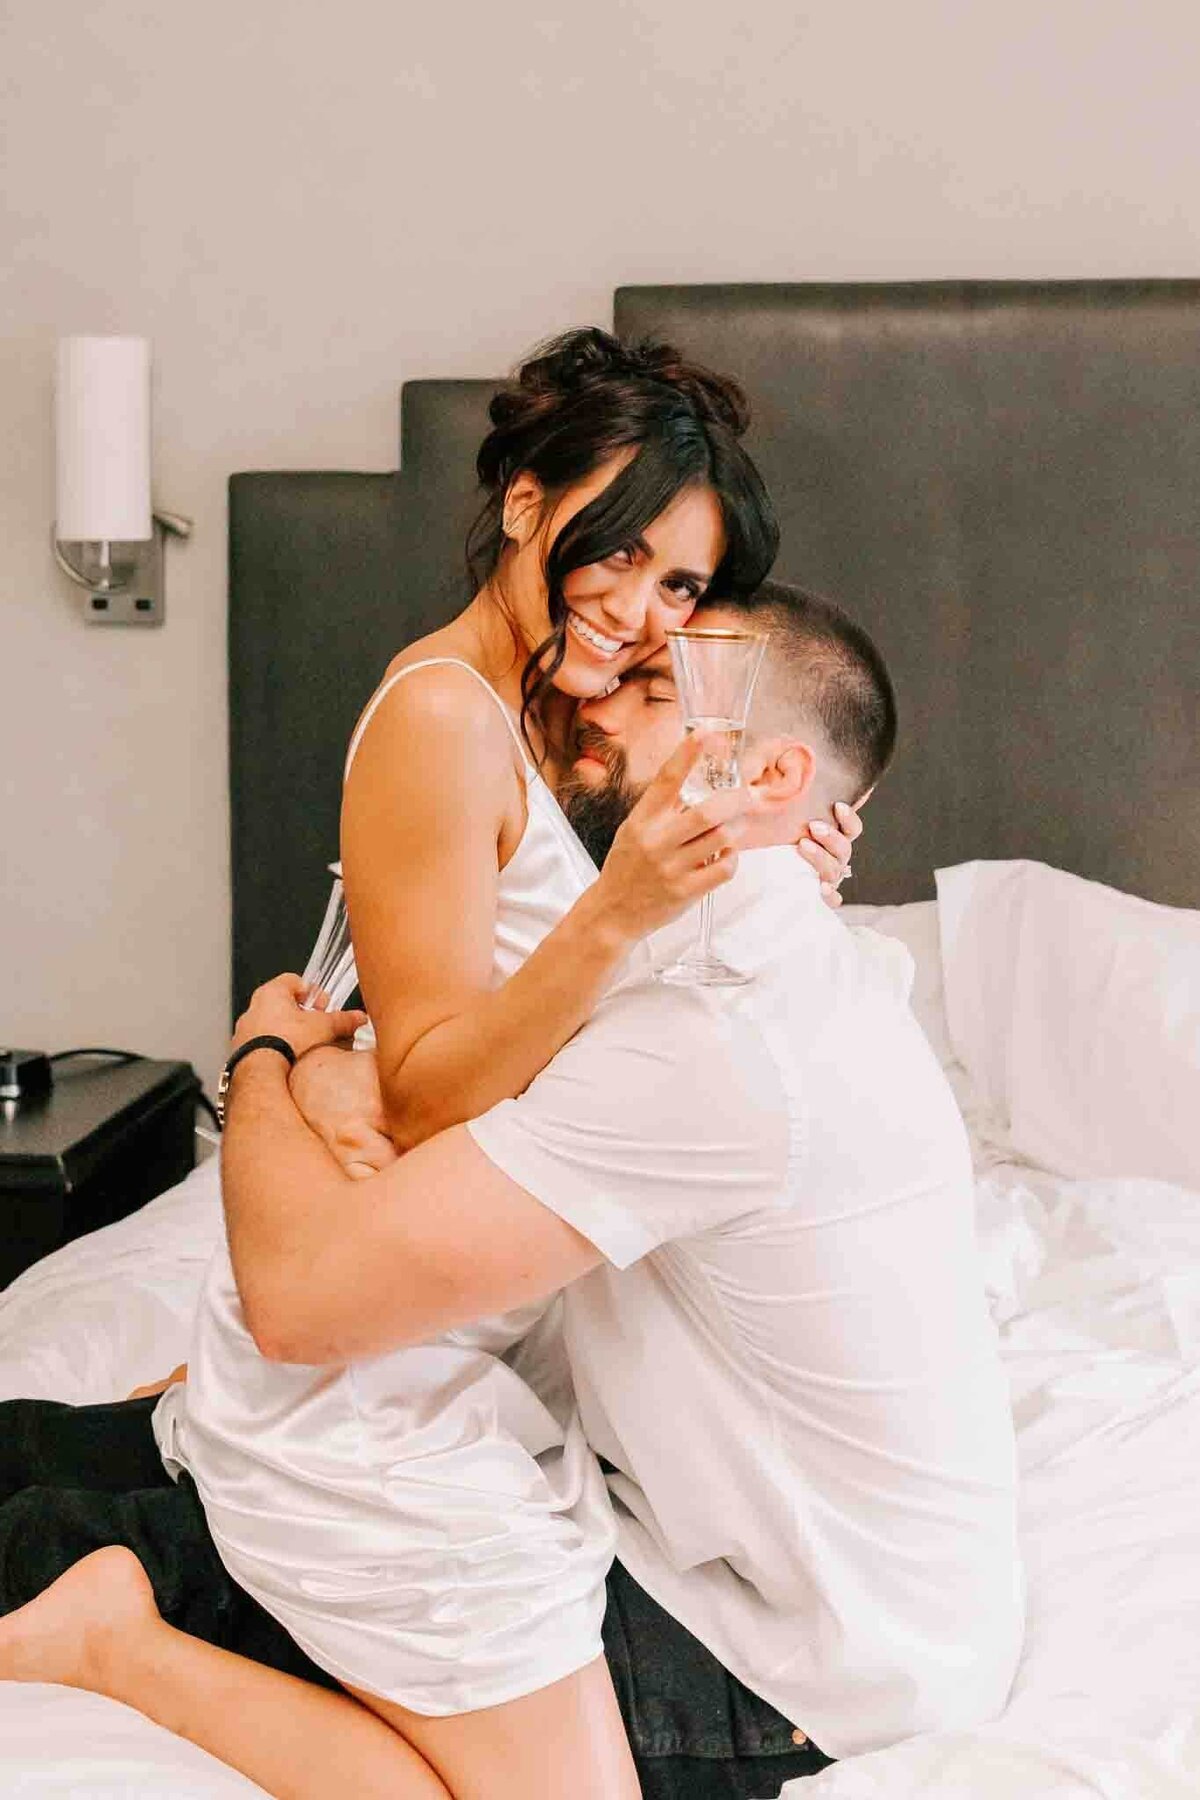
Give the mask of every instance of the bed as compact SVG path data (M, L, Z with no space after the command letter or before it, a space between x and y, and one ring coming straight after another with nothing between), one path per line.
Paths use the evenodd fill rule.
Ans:
M1110 1800L1172 1800L1200 1791L1200 1126L1200 604L1194 473L1200 442L1200 282L626 289L616 295L617 328L666 336L745 379L757 411L754 444L783 518L780 574L833 594L865 620L896 670L905 730L904 753L870 814L849 920L904 940L916 964L915 1009L957 1092L972 1138L988 1291L1010 1376L1023 1472L1022 1529L1030 1583L1029 1636L1007 1712L986 1730L923 1738L832 1767L793 1790L811 1800L1103 1795ZM301 966L324 906L342 750L356 711L392 653L454 610L471 461L491 383L418 381L403 390L401 468L393 475L267 473L232 478L230 657L235 999L282 966ZM221 1220L213 1161L145 1209L35 1265L0 1298L0 1395L111 1399L183 1359L194 1295ZM19 1796L234 1796L259 1790L121 1707L61 1689L0 1686L0 1787Z

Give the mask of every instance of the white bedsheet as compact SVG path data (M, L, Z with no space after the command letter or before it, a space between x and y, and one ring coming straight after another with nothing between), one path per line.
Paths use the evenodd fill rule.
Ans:
M980 1179L978 1197L989 1283L1012 1384L1022 1467L1022 1535L1029 1576L1029 1629L1017 1680L1005 1717L983 1731L919 1739L831 1769L792 1790L808 1800L998 1800L1095 1795L1111 1800L1193 1800L1200 1791L1200 1196L1148 1182L1071 1182L1000 1164Z
M222 1231L218 1161L215 1156L196 1167L184 1181L126 1219L72 1243L31 1267L0 1296L0 1397L52 1398L77 1404L101 1402L123 1397L134 1387L165 1376L186 1358L192 1316L201 1279Z
M1200 1791L1200 1195L1151 1181L1069 1181L996 1159L981 1148L977 1201L988 1283L1012 1385L1023 1472L1022 1521L1030 1591L1029 1634L1014 1692L1004 1718L982 1731L917 1739L834 1767L787 1790L790 1800L1069 1800L1193 1800ZM34 1393L78 1401L111 1398L173 1367L186 1353L188 1318L207 1253L221 1226L211 1163L141 1213L38 1264L0 1299L0 1397ZM0 1795L126 1800L170 1794L177 1800L225 1800L259 1790L123 1707L65 1690L0 1685Z

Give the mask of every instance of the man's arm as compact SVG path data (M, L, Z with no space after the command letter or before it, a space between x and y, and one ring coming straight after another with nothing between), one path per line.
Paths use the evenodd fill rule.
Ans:
M284 1059L265 1050L247 1057L233 1073L222 1155L222 1182L231 1260L247 1327L261 1352L271 1360L322 1365L358 1359L427 1340L445 1329L548 1297L598 1264L602 1254L589 1240L502 1173L460 1126L438 1135L370 1179L351 1180L305 1123L291 1098Z
M603 1262L622 1269L669 1240L717 1228L777 1198L790 1149L789 1111L773 1060L754 1026L712 1005L704 990L667 989L647 981L610 997L521 1097L428 1141L370 1179L352 1181L303 1121L289 1093L286 1060L266 1049L245 1057L234 1070L223 1149L223 1184L231 1258L248 1328L268 1359L324 1365L357 1359L425 1340L450 1327L547 1298ZM265 1033L283 1038L298 1052L348 1034L362 1015L325 1016L299 1009L300 977L283 976L259 989L237 1027L235 1045Z

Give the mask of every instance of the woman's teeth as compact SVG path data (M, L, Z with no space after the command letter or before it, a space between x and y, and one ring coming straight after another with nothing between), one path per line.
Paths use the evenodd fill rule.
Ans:
M568 628L579 638L600 654L609 657L615 656L624 646L623 639L607 637L573 611L568 613L567 620Z

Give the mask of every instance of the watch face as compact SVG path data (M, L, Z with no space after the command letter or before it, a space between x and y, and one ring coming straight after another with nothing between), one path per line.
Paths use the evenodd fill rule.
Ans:
M227 1064L221 1073L216 1090L215 1103L219 1124L223 1128L225 1120L225 1104L230 1082L230 1070Z

